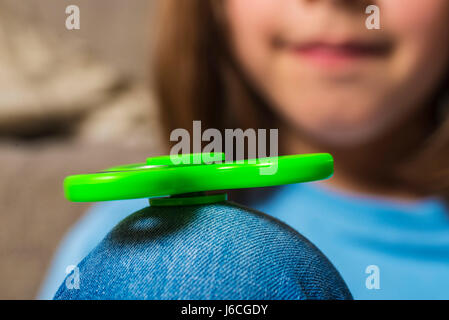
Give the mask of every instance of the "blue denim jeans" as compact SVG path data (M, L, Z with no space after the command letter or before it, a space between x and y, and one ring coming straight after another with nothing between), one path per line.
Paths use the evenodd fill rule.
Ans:
M61 285L54 298L59 299L253 299L352 299L351 295L340 275L330 262L313 244L287 225L263 213L227 201L218 204L177 207L147 207L129 216L119 223L93 251L78 265L79 287L67 285L72 274Z

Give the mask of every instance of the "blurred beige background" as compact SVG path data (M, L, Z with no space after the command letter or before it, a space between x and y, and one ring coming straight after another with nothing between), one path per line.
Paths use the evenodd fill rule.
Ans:
M73 222L83 214L89 204L71 204L63 198L62 182L65 175L95 171L111 165L143 161L145 157L160 154L161 148L156 107L151 97L148 80L151 45L151 32L154 28L155 1L143 0L0 0L0 299L34 299L57 244ZM65 7L71 4L78 5L81 12L81 29L69 31L65 27Z

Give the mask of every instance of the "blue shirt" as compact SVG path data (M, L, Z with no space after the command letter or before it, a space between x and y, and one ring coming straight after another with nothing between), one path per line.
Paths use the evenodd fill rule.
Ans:
M284 186L271 197L252 207L278 218L297 230L317 246L329 259L342 275L355 299L449 299L449 213L443 202L435 198L430 198L410 203L401 203L380 198L349 195L322 187L320 183L310 183ZM78 264L120 220L132 213L148 205L148 200L139 200L117 201L98 204L92 207L82 219L74 226L60 246L40 293L39 299L51 299L64 279L67 266Z

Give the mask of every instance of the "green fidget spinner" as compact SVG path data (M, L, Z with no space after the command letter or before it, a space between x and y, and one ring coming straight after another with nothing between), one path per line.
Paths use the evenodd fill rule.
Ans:
M170 206L204 204L219 202L227 199L226 194L218 194L206 195L204 191L211 191L274 186L320 180L330 178L333 173L333 157L329 154L312 154L281 156L230 162L225 161L225 153L199 153L195 154L153 157L147 159L146 163L130 164L110 168L97 173L68 176L64 181L65 196L68 200L76 202L89 202L145 198L149 198L152 206Z

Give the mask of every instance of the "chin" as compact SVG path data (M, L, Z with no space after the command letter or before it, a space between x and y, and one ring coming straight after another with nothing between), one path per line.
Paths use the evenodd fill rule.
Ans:
M362 121L356 122L340 121L334 118L327 121L311 121L298 123L298 126L304 134L323 146L336 147L357 147L374 140L380 136L383 130L380 125L376 125L374 121Z
M374 139L374 136L358 130L351 130L339 130L329 131L325 133L321 132L318 132L314 134L316 140L322 145L330 147L341 148L350 148L359 147L369 142Z

